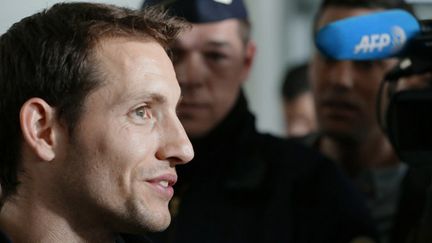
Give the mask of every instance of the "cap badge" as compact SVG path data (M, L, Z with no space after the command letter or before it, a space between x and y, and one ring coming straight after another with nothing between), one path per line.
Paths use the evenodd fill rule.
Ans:
M232 2L232 0L214 0L214 2L222 3L223 4L230 5Z

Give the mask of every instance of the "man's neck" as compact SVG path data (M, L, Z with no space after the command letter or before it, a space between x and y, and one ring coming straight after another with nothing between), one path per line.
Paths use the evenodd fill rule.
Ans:
M70 220L50 209L38 200L25 200L27 198L15 197L6 201L0 212L0 229L14 242L114 242L115 235L106 231L87 225L84 220L83 225L71 224Z
M390 143L383 133L380 131L366 137L360 141L352 141L348 143L328 136L323 136L319 146L320 151L327 156L332 159L337 163L347 172L349 176L355 176L364 169L379 168L384 168L396 165L399 161Z

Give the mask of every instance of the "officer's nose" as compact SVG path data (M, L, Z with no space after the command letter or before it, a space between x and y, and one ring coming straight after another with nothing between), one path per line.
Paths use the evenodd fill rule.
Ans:
M194 88L199 87L203 85L205 81L207 73L206 67L203 59L199 53L194 51L190 51L183 54L183 56L177 60L174 66L176 71L178 81L182 89Z

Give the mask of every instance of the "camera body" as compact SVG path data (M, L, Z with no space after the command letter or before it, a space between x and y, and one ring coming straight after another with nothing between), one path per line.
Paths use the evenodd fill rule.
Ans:
M428 30L423 30L421 34L409 41L406 51L402 54L402 58L398 65L386 75L383 81L378 99L378 109L381 125L384 129L396 151L402 160L413 165L432 162L432 33Z

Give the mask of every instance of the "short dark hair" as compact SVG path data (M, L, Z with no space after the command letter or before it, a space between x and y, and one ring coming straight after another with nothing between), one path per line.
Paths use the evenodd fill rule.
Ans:
M284 77L281 90L283 99L287 101L291 101L300 95L310 90L310 85L308 75L308 63L302 63L304 64L297 65L288 69L287 70Z
M413 14L414 14L413 6L409 4L402 0L323 0L320 5L315 15L313 25L313 32L315 33L317 29L317 23L323 12L327 7L341 7L356 8L385 9L394 9L396 8L403 9Z
M103 39L120 37L127 38L143 38L156 41L166 49L177 35L188 24L174 17L170 17L164 12L152 8L148 8L140 11L103 4L81 3L59 3L50 8L23 19L14 25L4 34L0 38L0 165L1 204L8 196L15 193L19 183L18 176L22 138L19 119L20 109L27 100L33 97L40 97L56 109L56 118L64 123L72 134L77 121L79 120L85 97L102 83L95 70L95 64L93 59L96 45Z

